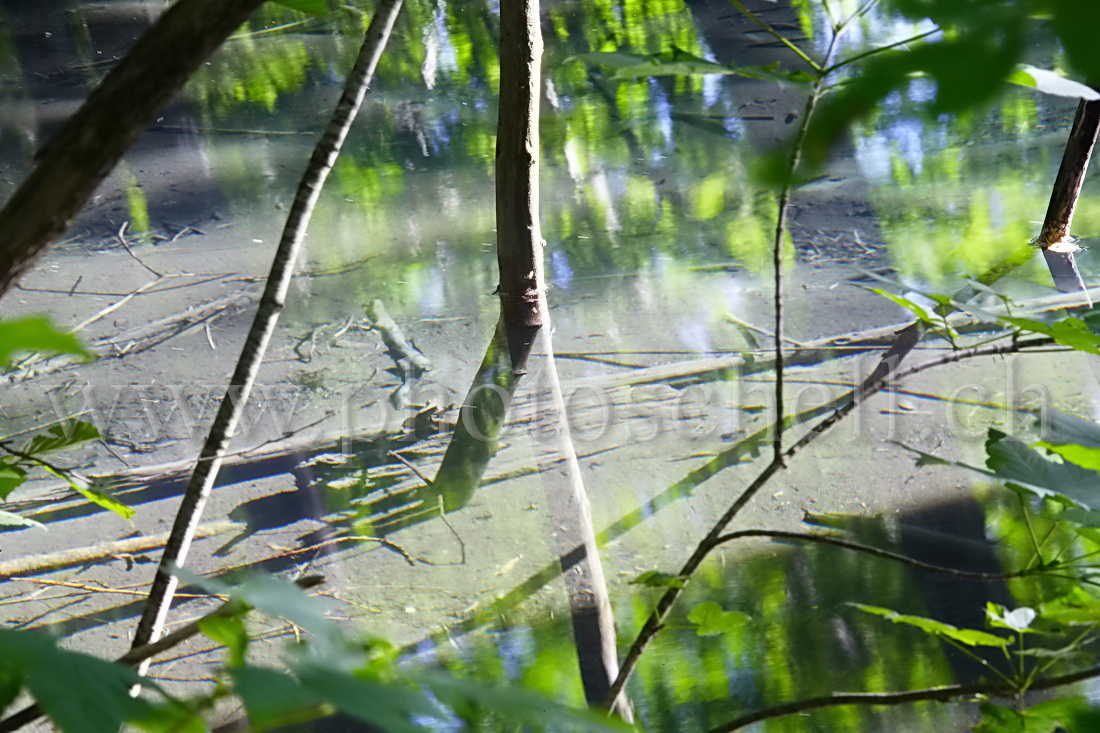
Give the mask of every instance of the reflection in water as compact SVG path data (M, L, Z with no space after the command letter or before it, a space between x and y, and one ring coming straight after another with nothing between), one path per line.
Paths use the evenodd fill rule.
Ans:
M770 311L756 279L767 272L775 199L756 188L750 174L756 154L787 134L799 95L764 82L730 77L618 80L573 56L627 45L641 53L677 48L725 63L759 63L781 58L756 35L732 29L725 1L642 3L557 2L546 8L543 205L556 324L599 358L618 359L620 350L687 351L691 356L751 347L731 337L723 311L764 323ZM478 0L408 2L396 48L383 61L376 90L323 197L310 256L328 269L366 260L370 266L313 282L304 318L335 323L377 298L393 304L395 317L432 316L488 320L495 315L491 175L495 147L496 5ZM708 564L643 664L630 690L642 722L651 730L694 730L721 723L739 711L837 689L891 691L970 678L976 673L923 634L894 628L847 605L852 600L975 626L983 599L1010 600L1003 588L960 588L833 548L805 547ZM926 119L915 111L935 90L916 79L856 131L836 167L795 194L791 256L802 263L790 296L793 332L852 331L883 312L847 314L845 294L829 313L821 303L844 279L817 265L884 266L939 288L984 268L1032 236L1072 105L1019 90L971 119ZM135 185L93 212L112 236L124 219L167 237L232 221L268 221L297 181L302 147L331 100L364 18L344 7L325 19L306 19L268 2L201 76L157 133L177 140L180 158L203 161L185 182L157 188L141 151L130 158ZM412 487L382 441L342 465L317 465L295 490L243 502L236 513L249 527L223 549L296 518L325 519L331 526L301 541L308 546L339 532L382 538L438 520L440 512L469 508L511 522L515 506L469 507L493 450L458 446L432 486ZM554 564L525 584L495 579L517 602L490 607L505 620L496 632L419 651L486 678L520 682L562 701L582 703L572 639L563 621L516 620L517 606L561 575ZM41 54L40 18L26 16L27 30L0 48L0 151L7 170L19 170L50 124L39 82L46 73L27 54ZM667 507L690 503L712 472L664 483L612 458L601 489L613 494L618 479L633 504L608 502L608 541L647 531ZM920 707L903 711L843 708L768 724L768 731L943 730L957 723L953 709ZM988 547L930 540L927 533L868 520L847 528L862 539L923 557L995 561ZM86 25L102 28L95 6L77 5L63 37L72 46L64 97L94 74L100 53L68 36ZM875 10L844 41L851 53L922 31ZM825 16L767 2L772 21L818 48L828 42ZM744 627L702 638L687 615L705 600L749 617ZM625 636L638 627L651 607L651 590L632 586L620 592L618 615ZM1077 219L1082 230L1100 229L1098 193L1087 191ZM992 520L1002 534L1022 541L1008 509L993 502ZM963 513L955 506L900 520L910 525ZM698 529L690 516L668 533L685 545ZM977 540L984 516L969 505L966 538ZM504 354L490 347L485 363L491 368ZM498 372L483 383L514 387ZM457 730L457 720L442 718L432 725ZM1010 554L1027 544L1018 540L1001 549Z

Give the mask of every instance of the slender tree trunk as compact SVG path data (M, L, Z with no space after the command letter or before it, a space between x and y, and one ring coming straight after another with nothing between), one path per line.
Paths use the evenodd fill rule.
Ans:
M324 183L336 160L352 123L359 109L401 6L401 0L381 0L342 94L308 164L289 214L254 321L247 336L244 348L184 495L133 641L134 648L154 641L161 633L177 584L171 568L185 562L190 545L230 441L247 400L286 298L294 263L303 244L308 223Z
M1082 305L1089 306L1091 302L1073 255L1077 248L1069 234L1072 218L1100 127L1100 101L1088 101L1082 100L1079 104L1052 192L1049 206L1038 242L1042 250L1056 287L1060 292L1081 294Z
M102 82L38 156L39 163L0 212L0 296L7 291L35 262L49 243L61 233L155 114L182 86L233 30L242 24L263 0L181 0L169 8Z
M535 335L543 323L539 300L543 290L543 248L539 220L538 156L539 152L539 86L542 45L537 0L501 0L500 95L496 156L496 190L497 254L500 277L498 290L514 370L521 375L525 370L525 359Z

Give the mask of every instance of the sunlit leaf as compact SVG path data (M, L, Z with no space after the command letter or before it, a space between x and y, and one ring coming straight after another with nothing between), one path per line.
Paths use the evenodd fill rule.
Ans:
M225 646L229 652L230 658L229 665L235 667L244 664L249 637L245 627L243 618L238 615L217 615L204 618L199 622L200 631L209 638Z
M746 622L748 618L745 614L733 611L727 611L714 601L708 601L695 606L689 613L686 619L696 625L696 633L700 636L713 636L740 629Z
M0 370L10 367L13 354L24 352L41 352L53 354L75 354L87 360L95 359L94 354L86 349L73 334L60 331L53 326L46 317L27 317L15 320L0 320Z
M37 527L45 529L45 525L32 519L28 518L9 512L0 510L0 526L18 526Z
M1021 607L1010 611L1006 608L998 604L988 602L986 606L986 613L991 625L998 628L1006 628L1021 633L1029 632L1031 623L1035 620L1037 614L1034 609L1027 607Z
M90 502L110 511L128 520L135 514L136 510L113 498L106 489L105 485L94 480L90 481L68 471L60 471L46 466L48 472L67 482L71 488Z
M1041 609L1042 618L1048 621L1068 625L1094 625L1100 617L1100 600L1096 599L1079 585L1074 585L1063 595L1042 604Z
M687 581L686 577L657 571L647 571L636 577L631 583L651 587L679 588L683 588Z
M1008 82L1036 89L1042 92L1057 96L1076 98L1082 98L1090 101L1100 99L1100 93L1086 85L1067 78L1055 72L1027 65L1023 65L1007 77Z
M868 613L881 616L892 622L916 627L927 633L953 640L968 646L980 646L1005 647L1013 641L1013 637L1002 637L979 630L969 629L960 629L956 627L930 618L901 614L885 608L853 603L853 606Z
M1001 316L999 320L1017 327L1021 330L1049 337L1058 343L1083 352L1100 355L1100 337L1089 329L1085 322L1078 318L1071 316L1049 324L1031 319Z

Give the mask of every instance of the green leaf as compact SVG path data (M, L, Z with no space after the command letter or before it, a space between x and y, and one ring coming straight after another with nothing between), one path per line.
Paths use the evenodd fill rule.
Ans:
M105 488L105 484L95 480L89 481L68 471L57 471L51 468L47 467L48 472L67 482L71 488L90 502L110 511L128 520L135 514L136 510L112 498Z
M12 492L26 481L27 473L25 469L14 463L12 458L0 460L0 499L6 499Z
M0 526L16 526L37 527L45 529L45 525L32 519L28 518L6 511L0 510Z
M87 360L95 359L94 354L86 349L74 335L57 330L46 317L27 317L16 320L0 320L0 369L5 369L11 366L13 354L24 352L42 352L56 354L70 353L78 355Z
M1049 442L1055 444L1075 444L1090 447L1100 448L1100 426L1094 421L1058 411L1051 411L1044 429L1044 435Z
M688 621L696 625L696 632L700 637L717 635L741 629L749 618L743 613L724 610L717 602L707 601L693 608L687 617Z
M629 731L633 728L603 712L573 709L522 688L490 686L470 680L460 679L439 671L424 670L416 672L413 678L451 708L461 709L472 704L491 710L495 714L505 717L536 730L555 730L600 733L615 731Z
M25 684L46 715L65 733L114 733L125 720L142 717L148 713L150 703L130 695L130 687L143 682L133 669L86 655L57 648L52 639L33 632L0 629L0 659L11 658L26 668Z
M231 586L214 578L200 576L185 568L177 568L172 571L184 584L197 586L213 594L225 596L241 601L267 614L284 618L311 634L316 646L335 655L347 646L339 626L325 615L331 606L325 601L309 595L289 580L259 573L249 576L237 586Z
M1065 697L1042 702L1021 710L1002 706L986 702L980 706L983 716L981 722L973 729L974 733L1051 733L1063 726L1071 726L1071 722L1082 712L1088 710L1087 700L1082 697ZM1070 731L1087 730L1069 727Z
M1011 83L1036 89L1047 94L1058 96L1074 98L1081 98L1091 101L1100 99L1100 93L1086 85L1067 78L1055 72L1038 68L1028 65L1021 65L1018 69L1009 75L1007 80Z
M1100 336L1092 332L1082 319L1070 316L1049 324L1031 319L1001 316L1001 321L1015 326L1023 331L1047 336L1060 344L1083 352L1100 355Z
M272 0L277 4L308 14L321 17L326 16L329 12L325 0Z
M676 588L684 588L688 578L677 575L656 571L647 571L636 577L631 583L651 587Z
M23 453L37 455L49 453L71 448L83 443L101 438L101 436L97 428L92 424L84 421L76 421L67 429L61 425L53 425L44 433L36 435L29 440L22 450Z
M867 288L868 290L889 300L913 313L920 321L933 328L943 325L939 319L934 317L921 305L913 301L880 288Z
M170 701L165 704L152 706L145 715L139 718L131 718L128 722L132 725L149 733L205 733L209 730L205 721L201 715L184 704L176 701Z
M1002 482L1008 482L1041 496L1061 496L1086 508L1091 508L1100 504L1100 474L1070 463L1055 463L1017 439L990 428L985 446L987 455L986 465Z
M24 665L18 663L13 659L0 657L0 715L1 717L16 698L23 684L25 673Z
M1100 5L1093 0L1060 0L1051 4L1052 13L1051 26L1058 36L1071 66L1076 73L1090 82L1100 80L1100 54L1097 54L1095 28L1100 26Z
M411 688L356 678L345 672L335 671L316 664L303 668L296 667L295 671L306 691L323 699L350 715L380 728L388 733L415 733L423 729L411 722L412 716L429 716L439 711L424 694Z
M230 653L229 666L234 667L243 665L245 661L245 655L249 641L249 637L245 627L243 618L237 615L229 616L218 615L204 618L199 623L200 631L209 638L225 646Z
M1100 616L1100 601L1093 597L1079 585L1075 585L1064 595L1041 604L1041 615L1044 620L1067 625L1094 625Z
M252 725L258 731L294 722L294 713L319 705L322 701L320 696L303 688L296 679L282 671L252 666L231 667L228 672L234 683L234 688L244 705Z
M968 646L979 646L1004 647L1013 642L1013 637L1002 637L978 630L970 629L960 629L955 626L924 617L900 614L885 608L852 603L853 606L868 613L881 616L892 622L916 627L927 633L949 639Z

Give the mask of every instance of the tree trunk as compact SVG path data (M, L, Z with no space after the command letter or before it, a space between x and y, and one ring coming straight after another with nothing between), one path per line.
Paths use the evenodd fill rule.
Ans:
M248 18L263 0L181 0L168 9L37 156L40 161L0 212L0 296L7 291L33 264L51 241L62 233L101 181L117 163L159 108L168 102L225 38Z

